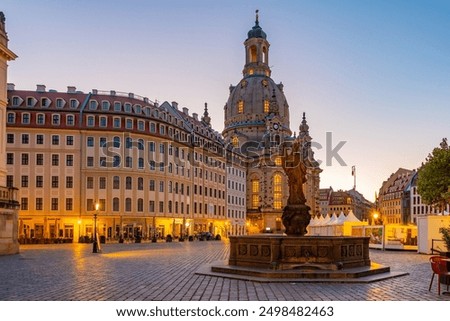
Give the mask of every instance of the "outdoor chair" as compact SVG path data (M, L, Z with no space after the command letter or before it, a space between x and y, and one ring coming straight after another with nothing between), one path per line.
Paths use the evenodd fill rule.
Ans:
M440 256L433 256L428 260L430 261L433 273L429 288L429 291L431 291L432 284L434 279L434 277L437 273L438 277L438 295L442 294L441 293L440 288L440 278L441 276L445 277L448 292L449 288L450 273L447 266L450 263L448 259L444 257Z

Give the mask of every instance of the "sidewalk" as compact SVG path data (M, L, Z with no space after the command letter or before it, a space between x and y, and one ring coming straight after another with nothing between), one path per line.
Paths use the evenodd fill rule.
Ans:
M366 284L314 283L262 283L194 274L203 264L228 259L229 248L226 241L194 241L194 242L102 244L102 253L92 253L92 244L23 245L20 249L20 254L12 256L0 256L0 301L16 301L73 300L77 301L96 300L119 301L144 300L171 301L209 301L213 300L238 301L317 301L364 301L368 300L409 301L450 301L450 296L438 296L436 277L430 293L428 289L432 274L428 259L430 255L407 252L370 250L371 261L390 266L391 271L409 272L409 275Z

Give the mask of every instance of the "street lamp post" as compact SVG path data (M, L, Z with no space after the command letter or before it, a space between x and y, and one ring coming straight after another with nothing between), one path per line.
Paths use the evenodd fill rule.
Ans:
M93 245L93 253L98 253L99 251L99 246L97 236L97 216L99 208L99 204L97 203L95 204L94 221L94 231L93 238L94 236Z

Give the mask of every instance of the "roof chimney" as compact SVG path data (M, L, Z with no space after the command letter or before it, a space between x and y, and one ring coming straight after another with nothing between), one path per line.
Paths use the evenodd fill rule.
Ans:
M10 91L14 91L15 89L15 84L11 83L8 83L7 86L7 90Z
M38 92L45 92L46 90L46 86L41 84L37 84L36 87L37 85L36 90Z
M177 110L178 110L178 103L176 101L172 101L172 107Z
M183 107L183 113L188 116L189 116L189 109L187 107Z
M197 113L193 113L192 116L197 122L198 120L198 114Z
M68 86L67 89L67 93L75 93L76 91L76 87L74 86Z

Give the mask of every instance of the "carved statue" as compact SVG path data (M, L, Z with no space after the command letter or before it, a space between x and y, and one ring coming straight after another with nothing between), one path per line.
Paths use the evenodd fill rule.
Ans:
M289 192L288 205L302 205L306 203L306 199L303 190L303 185L306 180L306 167L304 163L302 155L303 155L299 141L295 140L292 146L290 154L285 156L284 162L282 162L283 168L288 178Z
M305 155L308 155L305 152L300 139L295 139L289 153L285 149L283 157L283 168L288 178L289 194L287 205L283 210L282 221L286 229L285 233L289 236L303 236L307 233L306 229L311 219L309 212L310 208L306 204L306 199L303 190L303 185L306 181L306 174Z

